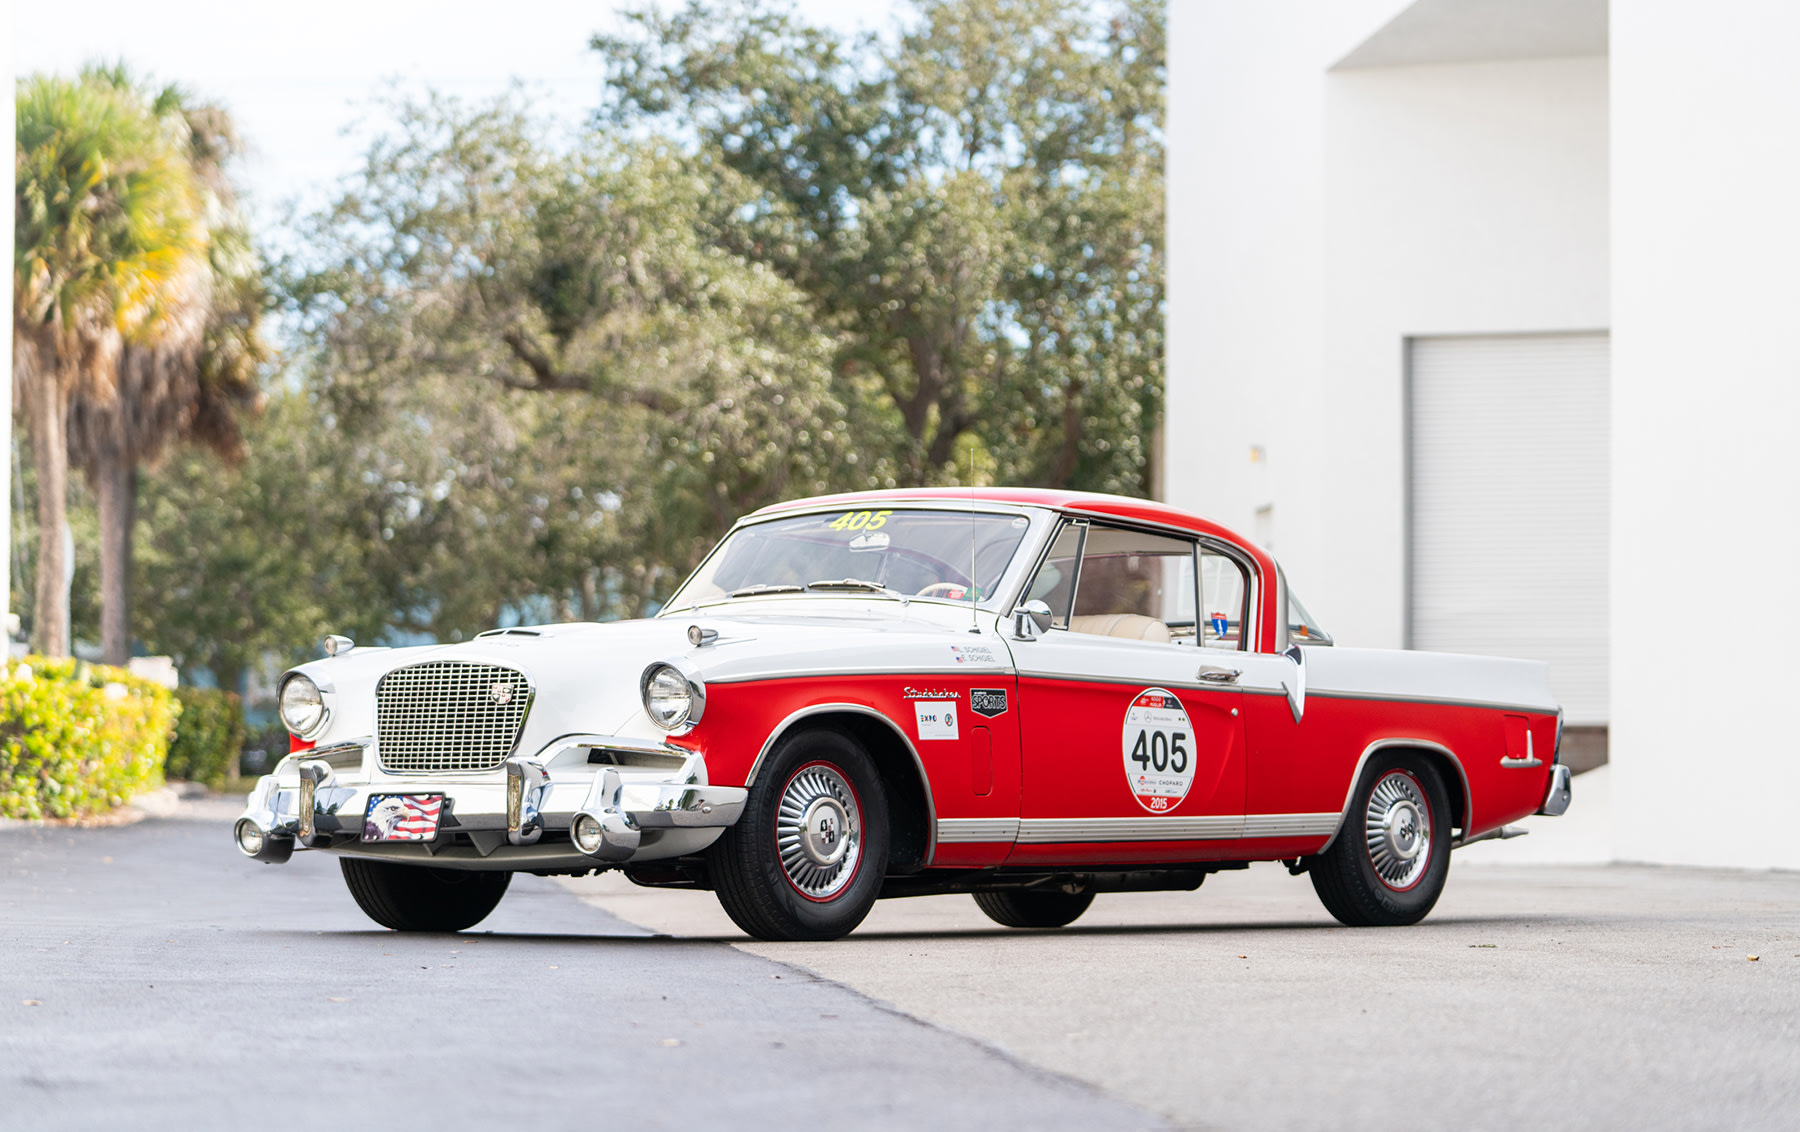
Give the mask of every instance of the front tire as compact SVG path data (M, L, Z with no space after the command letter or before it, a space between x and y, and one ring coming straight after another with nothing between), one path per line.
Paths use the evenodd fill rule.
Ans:
M991 920L1004 926L1016 928L1060 928L1079 918L1093 902L1094 893L1073 894L1060 891L1001 891L973 893L974 902Z
M1310 863L1309 876L1324 907L1346 926L1398 926L1419 923L1434 906L1446 881L1451 845L1451 822L1447 792L1435 766L1426 758L1408 751L1372 758L1353 797L1349 815L1333 844Z
M711 875L719 902L738 927L755 938L767 940L832 940L848 934L866 917L883 884L888 859L889 823L885 790L874 762L854 739L834 730L803 731L783 741L761 772L742 815L709 850Z
M492 912L508 889L512 873L503 871L476 871L434 868L347 857L339 859L345 882L361 910L382 926L399 931L456 932L474 926Z

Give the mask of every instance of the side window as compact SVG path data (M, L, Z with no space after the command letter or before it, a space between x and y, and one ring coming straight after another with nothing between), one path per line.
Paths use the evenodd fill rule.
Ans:
M1247 592L1246 576L1242 565L1234 559L1202 545L1199 554L1200 589L1203 618L1201 629L1201 645L1208 648L1239 650L1244 649L1243 629Z
M1059 532L1043 564L1026 592L1025 600L1042 600L1050 607L1054 628L1067 628L1069 612L1084 527L1073 523L1065 523Z
M1074 632L1159 643L1195 644L1197 640L1195 543L1187 540L1094 525L1090 527L1083 549L1074 605L1067 627Z

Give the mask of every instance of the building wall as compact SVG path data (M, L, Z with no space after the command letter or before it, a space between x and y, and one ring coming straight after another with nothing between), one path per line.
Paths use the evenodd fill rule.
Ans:
M1708 865L1800 867L1800 741L1788 717L1800 682L1800 652L1788 641L1788 599L1800 560L1800 450L1791 434L1800 415L1800 150L1800 72L1792 49L1800 40L1800 7L1761 0L1615 0L1612 9L1612 161L1614 381L1612 668L1615 839L1621 859Z
M1318 451L1319 538L1303 584L1324 623L1344 638L1381 647L1404 646L1406 618L1405 342L1410 337L1606 329L1608 325L1607 78L1605 59L1578 58L1375 68L1332 72L1325 81L1325 251L1322 406L1327 422Z
M1345 643L1399 648L1405 633L1404 356L1407 336L1607 328L1607 73L1602 57L1331 70L1333 65L1408 5L1322 1L1248 4L1185 1L1171 6L1169 118L1169 380L1165 486L1168 498L1269 542L1314 613Z
M1311 449L1321 418L1324 210L1324 76L1327 68L1405 5L1404 0L1326 3L1321 0L1182 0L1169 6L1170 72L1168 99L1168 387L1164 488L1170 502L1202 512L1248 535L1271 534L1273 548L1302 569L1294 584L1310 594L1312 547L1318 542L1320 504ZM1273 501L1277 506L1267 530L1258 522L1257 508Z

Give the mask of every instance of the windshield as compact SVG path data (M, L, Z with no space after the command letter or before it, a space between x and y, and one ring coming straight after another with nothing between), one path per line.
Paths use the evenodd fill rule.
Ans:
M775 593L883 593L899 596L977 602L990 596L1025 535L1030 522L1023 516L962 511L889 509L852 509L766 521L733 532L670 601L669 611L705 602Z

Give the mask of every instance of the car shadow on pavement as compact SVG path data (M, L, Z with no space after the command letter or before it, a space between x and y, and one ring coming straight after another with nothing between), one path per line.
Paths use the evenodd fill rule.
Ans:
M1352 929L1338 923L1307 920L1074 926L1046 929L1019 929L1003 927L900 931L859 931L834 942L847 947L859 942L1013 938L1128 937L1163 935L1214 935L1283 932L1328 933L1358 932L1378 936L1384 933L1423 933L1470 926L1514 926L1526 923L1539 926L1588 922L1584 917L1539 914L1529 916L1507 915L1467 915L1435 917L1409 928ZM270 931L267 936L309 939L314 937L424 940L443 939L482 940L498 942L617 945L730 944L781 942L757 940L747 935L718 933L687 935L653 933L485 931L478 927L461 933L393 932L378 928L318 932Z

